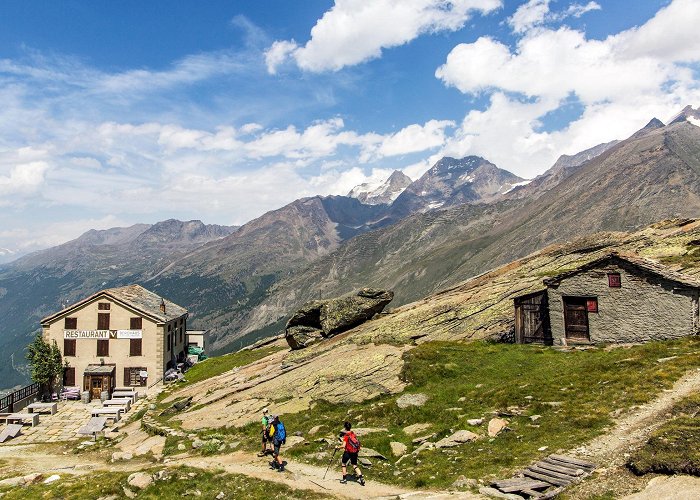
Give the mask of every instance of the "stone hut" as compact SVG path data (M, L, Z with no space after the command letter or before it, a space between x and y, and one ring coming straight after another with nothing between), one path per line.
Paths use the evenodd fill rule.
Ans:
M515 298L515 342L520 343L542 343L548 345L563 345L601 343L636 343L657 340L667 340L700 333L699 301L700 281L688 276L674 272L659 264L636 257L612 253L574 269L544 280L545 289Z

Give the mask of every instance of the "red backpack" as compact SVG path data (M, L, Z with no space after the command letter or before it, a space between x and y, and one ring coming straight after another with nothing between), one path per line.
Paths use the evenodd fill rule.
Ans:
M350 453L358 453L361 447L360 441L355 434L351 431L346 433L346 444L345 449Z

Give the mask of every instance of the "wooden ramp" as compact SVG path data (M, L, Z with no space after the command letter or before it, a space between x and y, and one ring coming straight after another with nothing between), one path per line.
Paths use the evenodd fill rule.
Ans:
M15 437L20 433L22 426L21 424L8 424L0 433L0 443L4 443L6 441Z
M562 455L552 454L523 470L519 476L511 479L494 481L491 485L502 492L520 495L526 498L533 498L543 500L557 496L567 486L578 481L587 476L596 468L595 464L575 458Z

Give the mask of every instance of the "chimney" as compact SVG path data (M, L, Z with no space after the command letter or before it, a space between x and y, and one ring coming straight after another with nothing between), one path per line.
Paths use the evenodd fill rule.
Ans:
M166 312L166 306L163 298L161 298L160 309L161 312L164 313Z

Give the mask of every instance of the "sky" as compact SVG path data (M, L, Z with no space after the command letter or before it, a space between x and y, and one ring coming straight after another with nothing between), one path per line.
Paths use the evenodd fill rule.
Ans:
M397 168L415 180L442 156L478 155L526 179L547 170L561 154L572 154L606 141L628 137L654 117L666 122L686 105L700 106L700 2L696 0L528 0L260 0L256 1L136 0L2 0L0 10L0 261L65 242L89 230L176 219L237 226L303 196L347 194L354 185L385 178Z

